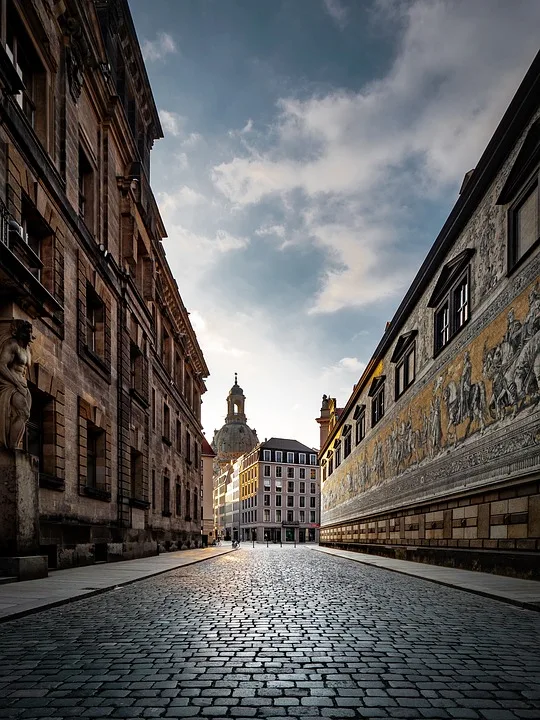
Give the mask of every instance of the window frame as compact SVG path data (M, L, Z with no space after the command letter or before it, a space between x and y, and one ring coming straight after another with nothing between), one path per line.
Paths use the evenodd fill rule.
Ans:
M508 209L507 218L507 269L509 275L526 260L534 251L538 246L540 242L540 168L537 167ZM516 250L517 214L533 191L536 191L537 219L536 238L523 254L518 256Z
M416 352L416 340L414 339L404 349L400 356L396 361L395 366L395 398L396 400L403 395L410 386L414 383L416 376L417 359ZM409 359L411 356L413 359L413 365L412 376L411 378ZM403 386L401 386L400 379L401 370L402 372L403 382Z
M379 388L373 393L371 400L371 426L373 427L381 421L385 413L385 382L383 382Z

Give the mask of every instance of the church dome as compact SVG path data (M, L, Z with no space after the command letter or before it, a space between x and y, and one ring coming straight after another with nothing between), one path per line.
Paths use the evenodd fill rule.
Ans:
M253 449L258 442L256 431L248 426L246 416L244 411L245 399L242 388L238 385L236 372L235 381L229 392L227 399L227 415L225 419L225 423L220 429L215 431L212 443L212 447L216 454L216 463L227 463L235 460L241 455Z

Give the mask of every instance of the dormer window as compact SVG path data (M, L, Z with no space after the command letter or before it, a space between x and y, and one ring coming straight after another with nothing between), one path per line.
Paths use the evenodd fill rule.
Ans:
M434 321L434 350L437 355L450 341L467 323L470 317L470 260L475 251L471 249L466 249L443 267L427 307L435 308Z
M398 341L391 359L391 362L396 364L395 373L395 399L399 398L414 381L416 369L416 344L415 339L418 331L414 330L399 337Z
M372 411L371 426L373 427L381 420L384 415L385 409L385 382L386 376L382 375L373 380L370 390L368 394L372 399Z

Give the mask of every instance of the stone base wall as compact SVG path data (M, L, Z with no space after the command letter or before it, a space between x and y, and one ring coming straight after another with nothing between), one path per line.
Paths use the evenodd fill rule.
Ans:
M529 578L540 579L540 479L536 478L455 498L382 514L321 528L320 545L384 555L404 559Z

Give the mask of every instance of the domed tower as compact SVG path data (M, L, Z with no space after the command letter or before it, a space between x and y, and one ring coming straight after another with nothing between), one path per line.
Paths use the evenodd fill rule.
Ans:
M239 456L252 449L259 442L255 429L251 429L247 424L247 419L245 413L245 397L242 389L238 384L236 372L235 381L229 392L227 399L227 413L224 424L220 429L215 431L212 443L212 447L216 455L215 462L221 468L229 462L234 462Z

